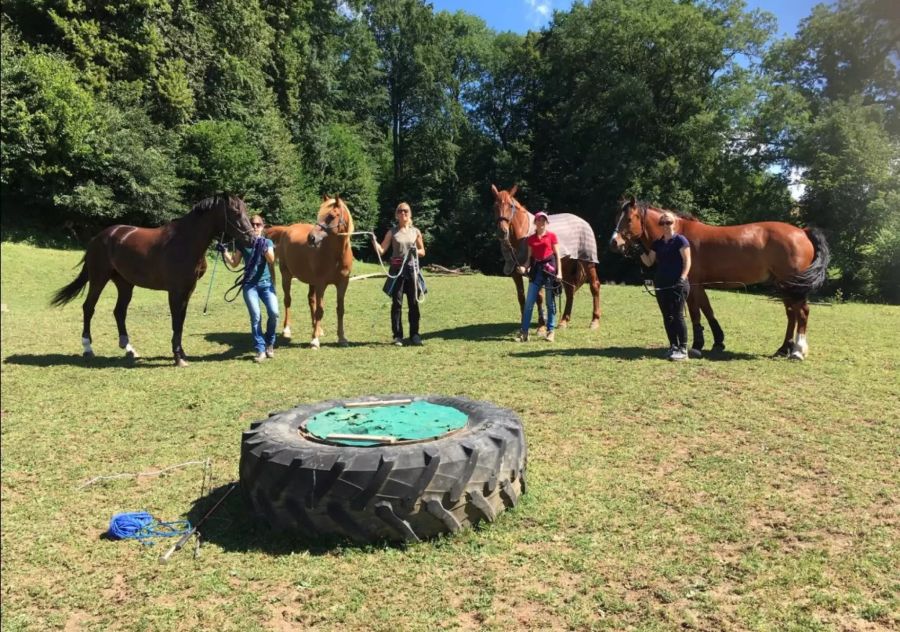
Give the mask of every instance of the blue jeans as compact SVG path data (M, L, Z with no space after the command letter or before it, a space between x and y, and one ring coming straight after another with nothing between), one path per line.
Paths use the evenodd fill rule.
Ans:
M264 352L266 348L274 346L277 322L279 317L279 311L277 295L274 287L269 281L258 284L243 287L243 296L249 312L251 329L255 348L257 352ZM259 303L260 299L265 305L268 316L265 334L263 334L261 326L261 313Z
M534 280L529 283L522 317L521 330L525 332L529 331L534 306L537 300L538 295L541 289L554 280L555 278L540 269L536 274ZM545 291L545 301L548 313L547 328L548 332L553 331L556 325L556 306L555 297L552 290Z

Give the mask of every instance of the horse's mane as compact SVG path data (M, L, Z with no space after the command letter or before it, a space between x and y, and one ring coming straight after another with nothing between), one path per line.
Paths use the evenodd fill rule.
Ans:
M206 198L194 204L191 209L191 213L203 214L212 209L218 209L223 202L226 206L230 206L232 202L240 200L237 196L230 194L222 193L224 194L217 194Z
M635 205L644 212L650 209L662 212L668 212L686 221L692 221L697 222L701 221L697 217L690 213L655 206L646 201L638 200ZM622 208L631 205L630 199L622 203Z

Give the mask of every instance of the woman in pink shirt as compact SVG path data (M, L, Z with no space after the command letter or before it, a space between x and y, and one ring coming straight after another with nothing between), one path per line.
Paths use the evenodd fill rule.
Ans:
M546 338L547 342L554 342L554 330L556 323L556 304L553 291L553 287L562 281L561 256L557 236L548 230L549 218L545 212L537 212L534 217L535 232L525 240L529 248L529 258L528 267L519 267L520 274L529 274L529 284L522 316L521 329L515 340L523 342L527 341L534 305L541 289L546 287L545 297L548 309L547 334Z

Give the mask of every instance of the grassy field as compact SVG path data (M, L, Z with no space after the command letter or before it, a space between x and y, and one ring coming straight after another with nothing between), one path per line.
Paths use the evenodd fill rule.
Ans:
M712 297L730 349L724 356L675 364L662 360L663 332L654 300L635 287L604 287L601 329L589 331L590 301L586 290L578 296L573 327L560 333L556 342L512 343L517 310L511 281L492 277L432 277L423 310L424 348L389 347L389 307L378 279L354 282L348 294L347 331L352 347L336 347L333 289L328 291L324 348L315 352L298 343L308 339L304 288L295 283L295 341L262 366L251 363L245 305L220 300L229 280L219 268L209 315L202 316L205 282L190 305L184 344L192 365L181 371L170 366L170 326L165 294L137 289L129 316L131 339L144 358L131 367L120 354L112 313L115 290L110 284L94 316L94 361L81 360L81 300L59 310L46 306L51 292L73 278L80 253L4 243L2 251L2 628L7 631L56 629L553 630L888 630L900 627L900 377L900 308L854 304L812 307L809 360L799 364L767 357L781 342L785 320L780 304L749 294L714 292ZM272 533L249 520L236 493L206 526L200 556L181 550L168 565L157 564L161 548L102 538L112 513L145 509L164 520L197 515L210 501L199 496L203 468L189 465L159 477L125 478L81 487L94 476L150 470L210 458L217 489L236 479L241 432L270 410L323 399L393 392L458 394L510 407L523 418L529 446L529 494L491 525L450 538L407 547L312 543Z

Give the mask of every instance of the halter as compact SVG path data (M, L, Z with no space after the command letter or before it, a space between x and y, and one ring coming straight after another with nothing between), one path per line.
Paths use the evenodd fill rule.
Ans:
M231 199L227 197L226 202L223 206L223 217L225 226L222 237L224 238L224 234L228 231L229 228L234 228L239 235L252 235L252 231L248 231L241 227L239 223L233 222L230 220L228 212L231 206ZM219 240L223 242L223 239Z
M519 206L515 199L510 195L510 208L512 209L511 213L509 217L501 216L497 218L496 223L498 224L504 221L509 225L511 225L519 208Z
M337 221L336 226L333 219L329 225L319 221L315 222L317 227L327 234L338 234L342 227L346 229L349 225L349 221L345 220L343 210L338 205L334 205L338 208Z
M637 238L646 237L649 241L649 235L647 234L646 223L647 208L644 208L635 202L634 206L639 210L641 225L641 232L636 236L632 234L630 230L627 235L626 235L619 230L626 211L622 209L617 219L614 230L611 236L611 241L615 239L617 235L622 234L626 242L631 242ZM627 206L632 206L629 202Z

